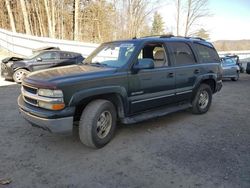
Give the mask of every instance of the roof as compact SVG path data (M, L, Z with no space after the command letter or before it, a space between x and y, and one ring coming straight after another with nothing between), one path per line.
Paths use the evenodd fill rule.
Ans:
M186 42L197 42L203 44L207 46L213 47L213 45L209 42L204 39L197 37L186 37L170 35L158 35L156 36L149 36L138 38L135 37L131 39L126 40L110 41L113 42L148 42L146 41L152 42L152 40L157 41L155 42L159 41L159 42L163 40L166 41Z

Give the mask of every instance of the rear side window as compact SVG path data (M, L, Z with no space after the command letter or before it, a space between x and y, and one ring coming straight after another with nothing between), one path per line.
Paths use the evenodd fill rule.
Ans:
M182 65L195 64L196 62L194 55L191 49L188 44L179 42L174 42L176 43L171 43L170 46L171 46L173 55L175 59L176 65Z
M60 59L69 59L74 58L72 54L67 52L60 52Z
M199 56L201 61L201 63L215 63L220 62L220 59L215 49L211 47L204 45L196 43L194 43L194 45Z

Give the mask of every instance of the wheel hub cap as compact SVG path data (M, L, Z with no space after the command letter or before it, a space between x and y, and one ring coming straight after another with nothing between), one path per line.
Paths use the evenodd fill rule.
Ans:
M207 91L203 90L200 94L199 101L198 103L201 109L203 109L207 107L209 100L209 96Z
M108 111L106 111L102 113L101 114L98 119L97 122L97 136L102 139L106 137L110 131L112 124L112 116L110 112Z

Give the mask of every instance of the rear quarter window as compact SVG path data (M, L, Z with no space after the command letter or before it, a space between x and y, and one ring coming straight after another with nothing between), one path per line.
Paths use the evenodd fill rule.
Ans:
M220 62L220 59L215 49L213 48L202 44L194 43L195 48L198 54L199 58L202 64L203 63L216 63Z

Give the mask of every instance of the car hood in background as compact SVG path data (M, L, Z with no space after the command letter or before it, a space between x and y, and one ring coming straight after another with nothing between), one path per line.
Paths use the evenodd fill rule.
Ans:
M16 57L12 56L14 57L8 57L2 60L2 62L6 64L7 63L11 61L13 62L18 61L23 61L24 59L25 58Z

